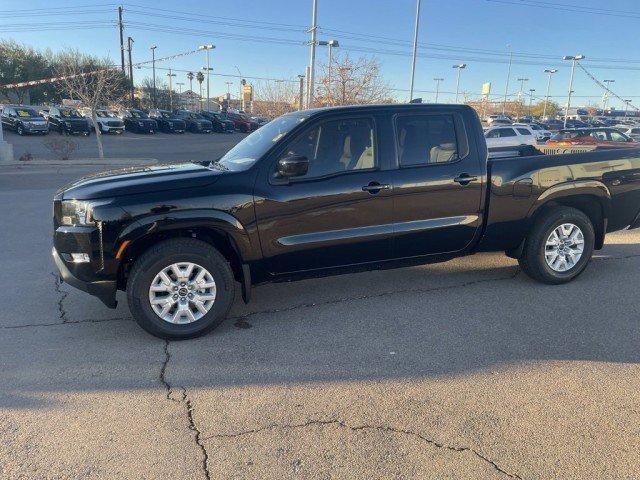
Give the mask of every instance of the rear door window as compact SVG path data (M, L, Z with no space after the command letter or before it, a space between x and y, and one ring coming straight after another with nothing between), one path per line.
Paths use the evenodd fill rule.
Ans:
M456 123L453 115L441 114L433 115L401 115L396 118L396 132L398 159L401 167L448 163L458 160L459 156L458 138L456 134Z
M532 135L531 131L525 128L517 128L517 131L522 135L528 136Z
M514 137L517 136L517 135L513 128L500 128L502 129L498 129L498 134L500 138L510 137Z

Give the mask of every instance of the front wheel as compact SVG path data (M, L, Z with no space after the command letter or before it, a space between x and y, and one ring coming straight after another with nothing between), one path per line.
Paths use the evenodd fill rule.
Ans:
M131 272L127 288L127 298L132 315L140 326L151 334L164 339L186 339L203 335L217 327L225 318L234 300L235 286L232 270L226 259L215 248L200 240L184 238L164 241L152 247L137 260Z
M22 125L18 125L17 128L17 134L21 136L23 136L25 132L24 133L24 129Z
M589 218L582 211L569 207L557 207L542 216L535 224L526 240L524 250L519 263L524 272L532 278L538 281L549 284L560 284L569 282L582 273L587 266L594 251L595 235L593 226Z

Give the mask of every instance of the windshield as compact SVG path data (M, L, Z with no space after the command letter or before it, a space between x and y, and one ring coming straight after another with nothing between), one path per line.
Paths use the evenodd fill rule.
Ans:
M60 112L61 116L65 117L66 118L81 118L81 116L77 110L71 109L61 109Z
M137 118L142 118L140 119L148 118L148 116L144 112L137 110L131 110L130 112L132 117Z
M239 143L219 160L216 164L221 166L226 169L233 171L241 171L249 168L279 140L296 126L305 120L308 117L298 114L285 115L274 120L252 133Z
M37 117L38 115L34 110L28 109L16 109L16 113L18 117L26 118L27 117Z

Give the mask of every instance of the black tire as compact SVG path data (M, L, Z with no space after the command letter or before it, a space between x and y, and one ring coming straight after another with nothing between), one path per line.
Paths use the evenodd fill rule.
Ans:
M24 131L24 127L22 125L18 125L16 131L18 135L23 136L25 132Z
M224 257L211 245L196 239L185 238L168 240L156 244L139 257L132 268L127 287L127 297L130 310L134 318L141 327L152 335L165 339L181 340L201 336L212 330L222 323L233 303L235 294L235 281L230 265ZM187 324L172 324L159 317L153 310L149 301L149 289L154 278L163 268L178 262L192 262L208 270L214 278L217 288L215 301L211 308L202 318Z
M594 250L595 238L594 228L589 218L582 211L569 207L557 207L549 210L537 220L525 242L523 253L518 261L523 271L533 279L543 283L556 285L570 282L583 272L587 266L592 256ZM584 246L582 255L573 267L564 272L555 271L548 265L545 257L546 243L548 238L557 227L566 223L570 223L580 228L584 238Z

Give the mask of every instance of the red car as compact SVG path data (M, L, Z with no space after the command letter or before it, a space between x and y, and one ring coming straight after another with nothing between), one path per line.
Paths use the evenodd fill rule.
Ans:
M227 112L226 115L226 119L231 121L234 125L235 129L242 132L250 132L252 129L251 121L242 115L237 113Z
M637 142L616 129L610 128L581 128L579 129L565 129L561 130L547 141L545 145L562 147L569 146L592 146L606 148L636 148L640 147L640 143Z

